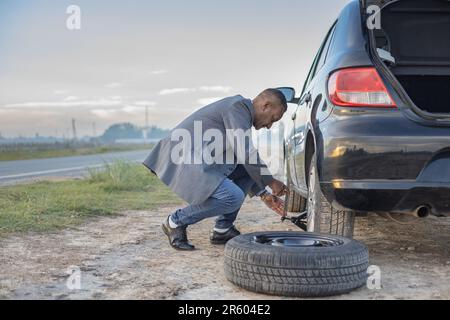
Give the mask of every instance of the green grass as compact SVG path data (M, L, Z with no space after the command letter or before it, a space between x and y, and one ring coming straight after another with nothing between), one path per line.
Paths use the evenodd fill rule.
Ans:
M68 147L57 149L45 149L21 148L17 150L2 150L0 153L0 161L9 161L20 160L37 159L59 157L74 156L85 155L100 154L114 152L140 150L149 150L153 146L150 144L138 144L136 145L109 145L94 147Z
M181 203L180 199L175 195L142 165L123 162L117 162L107 166L106 170L91 171L89 178L82 180L72 180L57 182L42 182L26 185L19 185L0 188L0 237L15 233L32 231L43 232L76 226L92 217L101 216L111 216L116 215L125 210L137 210L152 209L161 205Z

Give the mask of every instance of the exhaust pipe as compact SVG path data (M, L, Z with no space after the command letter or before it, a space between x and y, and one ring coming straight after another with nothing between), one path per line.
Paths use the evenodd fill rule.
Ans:
M389 213L390 214L394 214L398 215L407 216L418 218L424 218L428 217L431 213L431 207L428 205L421 205L419 206L411 212L412 211L397 211Z
M411 212L407 212L385 213L378 213L378 215L391 220L397 223L401 224L406 225L414 223L417 219L418 218L422 219L428 217L431 213L431 207L427 205L421 205Z
M429 216L431 210L429 206L425 205L422 205L418 207L412 212L413 217L414 216L420 218L425 218Z

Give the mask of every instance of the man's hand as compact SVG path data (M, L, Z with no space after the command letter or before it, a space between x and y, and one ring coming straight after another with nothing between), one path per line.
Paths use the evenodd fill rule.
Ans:
M267 193L263 195L262 194L261 199L266 205L268 207L276 213L282 217L286 215L285 210L285 205L284 201L277 197L268 193Z
M285 184L278 180L274 179L269 185L270 188L275 196L282 197L280 196L286 195L287 191L287 188Z

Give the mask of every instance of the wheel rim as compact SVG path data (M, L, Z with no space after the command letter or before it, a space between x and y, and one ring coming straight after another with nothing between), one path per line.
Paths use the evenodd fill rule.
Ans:
M342 245L343 241L336 239L331 238L326 236L313 234L300 234L284 235L269 235L253 236L253 242L266 245L281 247L296 247L300 248L311 247L329 247Z
M313 232L315 228L316 208L316 199L315 195L316 187L316 171L314 166L312 164L309 174L309 185L308 192L307 213L308 211L307 220L307 231L312 232Z

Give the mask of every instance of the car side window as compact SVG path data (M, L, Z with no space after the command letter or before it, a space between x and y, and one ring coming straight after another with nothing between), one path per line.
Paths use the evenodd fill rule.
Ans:
M316 64L317 64L318 59L318 55L316 55L316 56L308 74L308 76L304 84L301 95L302 97L304 93L305 93L305 91L312 79L314 74Z
M317 74L317 73L322 67L325 64L327 56L329 51L330 45L334 36L335 26L337 25L333 25L328 34L328 36L322 50L316 69L315 73Z
M334 35L335 28L337 22L335 22L327 34L326 38L323 42L315 58L308 75L307 79L304 84L304 86L302 92L302 96L312 80L316 74L318 70L322 67L326 60L327 53L328 53L331 42Z

